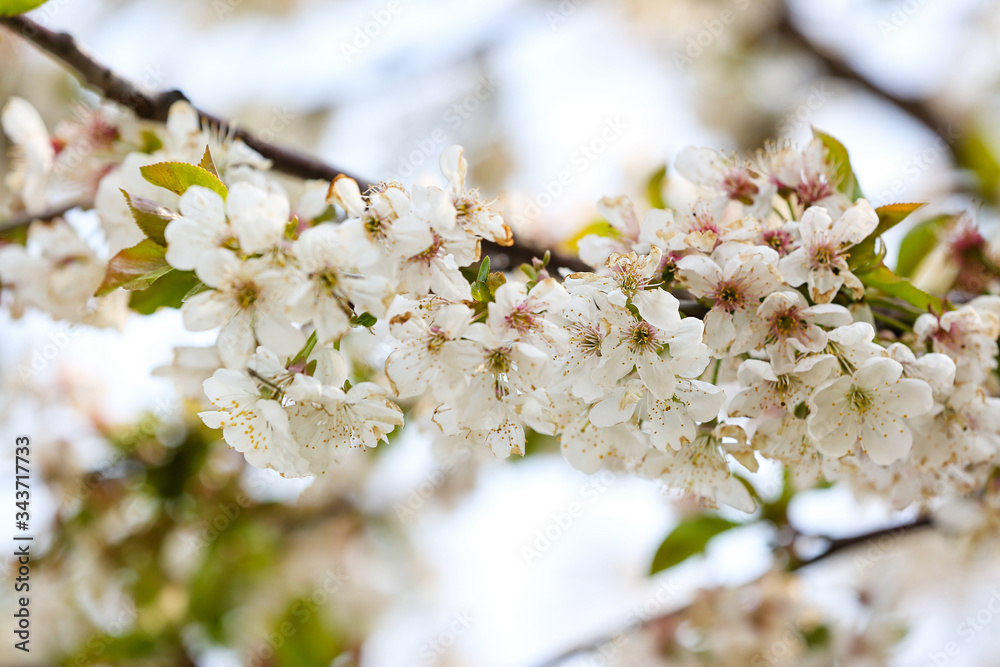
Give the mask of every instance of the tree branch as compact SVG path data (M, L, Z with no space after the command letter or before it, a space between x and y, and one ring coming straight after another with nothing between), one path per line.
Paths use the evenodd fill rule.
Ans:
M36 214L20 213L0 222L0 233L8 231L28 225L32 222L37 220L44 221L50 221L62 217L69 211L78 207L85 207L86 205L76 202L54 207L42 211Z
M53 32L24 16L0 17L0 24L6 27L76 72L85 85L101 93L104 97L128 108L139 118L157 122L165 122L172 104L178 101L187 101L187 97L178 90L155 93L147 92L94 59L91 55L81 48L71 34ZM365 190L371 184L338 168L296 151L263 141L245 129L235 128L233 135L273 162L273 169L299 178L331 180L341 174L351 177ZM222 128L229 127L228 123L219 117L195 107L203 123Z
M795 561L789 565L789 570L797 570L819 562L835 554L859 545L876 544L882 537L898 537L932 525L929 517L920 517L911 522L876 530L852 537L828 540L829 544L826 550L818 555L809 559ZM620 630L614 634L603 636L571 648L535 666L537 667L556 667L574 656L594 651L623 634L636 632L644 628L676 619L687 611L689 607L684 607L651 617L629 627Z
M24 16L0 17L1 24L73 70L85 85L95 90L108 99L132 110L139 118L156 122L165 122L172 104L189 99L179 90L155 93L147 92L97 61L81 47L70 34L53 32ZM342 174L357 181L363 192L373 185L366 180L308 155L262 140L245 129L235 128L231 134L272 162L274 170L297 178L331 180ZM482 244L484 252L493 257L507 259L499 265L511 269L522 263L531 264L532 258L543 256L543 250L521 244L510 247L503 247L485 240ZM554 268L564 267L574 271L586 271L590 268L576 257L553 253L550 266ZM0 232L28 224L35 219L45 219L45 213L38 216L19 216L0 222ZM203 124L228 129L230 122L194 106ZM60 213L48 217L58 217Z
M954 138L946 131L947 122L928 106L925 101L901 97L885 89L828 49L817 44L795 25L786 6L776 28L778 34L799 48L811 54L831 76L852 82L868 92L887 101L922 123L941 138L950 149Z

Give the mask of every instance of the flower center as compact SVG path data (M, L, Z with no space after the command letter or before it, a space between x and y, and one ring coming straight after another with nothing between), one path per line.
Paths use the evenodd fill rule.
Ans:
M716 289L715 297L718 303L728 312L732 312L738 308L743 303L743 294L742 290L738 284L734 282L721 282Z
M814 265L819 268L826 268L830 267L836 262L840 255L838 249L828 245L825 245L814 248L812 257Z
M501 374L509 372L512 368L512 364L509 356L510 348L506 346L489 351L486 361L486 366L488 370L495 374Z
M536 314L529 309L527 304L523 303L513 309L505 318L508 327L522 334L527 333L536 326Z
M428 265L436 258L439 256L441 248L443 247L444 243L443 239L435 234L431 245L421 253L410 257L409 262L422 263Z
M478 199L466 192L453 196L453 204L456 210L456 217L458 222L463 225L467 224L478 212L482 208Z
M330 296L334 293L339 282L339 276L337 272L331 268L328 267L323 270L314 274L314 277L320 285L323 290Z
M644 278L640 275L636 266L630 262L615 265L612 268L615 274L615 278L622 292L629 298L633 297L637 292L645 288L646 282Z
M715 222L714 218L708 211L700 210L693 213L690 226L692 231L697 232L710 232L718 235L720 232L718 227Z
M743 169L737 169L730 172L724 177L722 186L730 199L738 200L745 204L752 204L752 196L757 194L759 190L758 186L751 180L749 174Z
M376 213L367 209L363 215L363 223L366 234L372 239L378 242L385 240L387 233L388 221L384 219Z
M602 340L600 334L594 327L580 324L576 324L571 326L574 332L570 339L587 356L600 356L600 351Z
M776 251L781 256L787 255L792 244L791 235L782 230L769 230L762 233L764 243Z
M874 404L874 399L869 391L856 385L852 385L847 395L851 406L855 411L861 414L867 413Z
M247 309L254 305L260 294L258 287L252 282L248 281L244 281L237 284L235 288L235 298L241 309Z
M448 340L447 336L441 329L436 326L431 326L430 331L431 335L427 343L427 348L430 352L435 353L439 352Z
M803 178L796 191L798 195L806 205L808 205L832 195L835 191L833 186L825 174L813 174Z
M661 347L661 343L657 339L658 333L657 329L645 321L634 324L628 334L628 342L630 349L634 352L658 352Z
M776 313L772 319L772 330L775 335L780 338L787 338L800 330L802 323L798 313L798 309L793 307Z

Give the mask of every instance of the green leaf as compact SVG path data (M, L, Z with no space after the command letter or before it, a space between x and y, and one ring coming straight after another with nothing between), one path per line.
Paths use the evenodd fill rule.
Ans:
M898 203L879 207L875 210L878 216L878 224L875 230L860 243L853 247L850 252L849 265L852 270L863 270L876 267L884 257L884 248L876 254L875 248L877 239L904 220L914 211L925 205L924 203Z
M484 303L489 303L492 299L492 295L486 282L477 280L476 282L472 283L471 288L472 295L475 300Z
M163 148L163 142L156 132L150 129L144 129L141 133L142 144L140 151L144 153L151 154Z
M304 346L292 359L289 363L289 366L306 361L313 350L318 341L317 333L314 329L310 334Z
M48 0L0 0L0 16L4 16L8 17L23 14L44 4Z
M135 246L121 250L110 260L104 280L95 293L95 296L101 296L111 292L120 287L129 290L145 289L155 280L172 269L165 259L165 248L149 239L145 239Z
M200 161L200 166L214 176L218 178L219 174L208 146L207 145L201 163Z
M200 166L181 162L164 162L146 166L140 168L140 172L145 179L152 184L166 189L181 196L192 185L202 186L215 192L225 199L228 191L226 187L219 178Z
M706 514L686 517L667 535L655 554L650 571L651 575L674 566L694 555L703 552L708 542L717 535L732 528L743 525L714 515Z
M267 662L275 667L297 667L303 665L331 665L342 652L345 642L341 632L329 622L325 605L318 605L312 596L305 596L293 602L285 612L283 617L274 624L275 629L271 636L284 637L284 642L276 643L273 659ZM292 628L293 632L285 631L281 628ZM334 590L327 592L331 595L336 594Z
M604 220L599 220L589 224L583 228L577 233L565 241L567 248L573 252L577 252L579 241L583 238L590 235L595 235L614 238L618 235L618 231L608 222Z
M835 138L813 127L813 135L821 140L827 149L829 159L836 168L838 176L838 190L846 195L853 201L863 197L855 175L851 166L847 149Z
M351 319L351 324L368 328L374 326L377 322L377 318L366 311Z
M485 282L489 276L490 264L490 259L488 255L483 258L483 259L478 272L477 280L480 282Z
M828 645L831 637L829 629L826 625L821 624L803 632L802 635L808 649L819 649Z
M666 179L667 170L665 165L650 176L647 182L647 196L652 208L662 209L666 207L663 197L663 190Z
M959 164L964 167L972 170L980 182L980 189L983 195L989 199L995 201L1000 187L1000 161L995 154L990 142L979 133L974 132L965 134L958 144L956 151Z
M896 275L885 264L880 264L876 267L856 275L866 287L874 288L888 295L900 298L923 311L934 310L940 312L943 308L941 300L912 285L909 281Z
M129 308L138 313L146 315L151 314L162 307L180 309L187 295L203 285L193 271L183 271L173 270L166 273L157 279L146 289L132 292L129 301Z
M499 287L506 283L506 278L504 273L500 272L495 272L488 275L486 282L488 288L491 296L494 296Z
M911 276L921 262L940 242L940 232L947 227L955 220L956 216L945 214L922 221L909 230L901 242L897 258L895 273L900 276L907 277Z
M926 203L900 203L881 206L875 209L879 219L878 226L869 238L876 236L881 236L904 220L913 212L926 205Z
M162 246L167 246L164 231L169 222L179 217L176 213L152 200L136 196L132 196L124 190L120 189L126 200L134 220L147 237L155 243Z

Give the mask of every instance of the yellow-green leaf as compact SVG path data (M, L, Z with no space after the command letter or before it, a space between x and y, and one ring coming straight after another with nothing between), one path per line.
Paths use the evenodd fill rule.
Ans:
M0 0L0 16L16 16L27 12L44 4L48 0Z
M224 199L227 195L227 189L220 179L201 166L179 162L163 162L141 167L140 172L145 179L152 184L166 189L181 196L191 185L198 185L209 189L217 193Z
M663 190L666 180L666 166L664 165L650 176L647 182L647 194L651 207L661 209L665 208L665 203L663 197Z
M586 226L577 233L564 242L565 246L574 253L578 251L578 244L581 239L590 235L596 235L604 237L616 237L619 233L610 223L604 220L598 220Z
M990 141L979 132L968 132L958 143L956 149L957 157L960 165L973 171L980 182L980 188L983 195L991 200L996 201L1000 184L1000 162Z
M827 149L829 159L836 168L838 176L838 190L854 201L863 197L861 190L851 166L847 149L837 139L813 127L813 135L821 140Z
M179 309L186 297L200 287L204 287L193 271L170 270L151 283L148 288L131 292L129 300L129 308L138 313L146 315L151 314L162 307Z
M165 248L149 239L145 239L135 246L121 250L110 260L104 280L95 293L96 297L112 292L119 287L130 290L139 290L147 288L155 280L172 269L165 259Z
M875 230L860 243L853 247L850 252L849 266L853 270L864 270L875 267L882 261L884 254L884 247L876 254L876 240L901 222L916 210L925 205L924 203L899 203L882 206L875 209L878 216L878 224Z
M162 246L167 246L164 232L168 223L179 216L174 212L155 201L140 197L130 195L124 190L120 190L124 196L134 220L147 237L155 243Z
M883 264L862 273L858 273L857 276L865 286L876 289L888 295L902 299L921 310L934 310L940 312L943 307L940 299L927 293L911 284L908 280L895 274Z
M668 534L656 552L650 570L650 574L655 574L678 564L690 557L703 551L710 540L717 535L732 528L743 525L715 515L705 514L686 517Z
M956 216L947 214L937 216L920 222L907 232L900 244L895 271L898 276L907 277L911 276L921 262L937 245L940 241L940 233L955 221Z
M200 166L214 176L219 177L219 174L208 146L207 145L201 162Z

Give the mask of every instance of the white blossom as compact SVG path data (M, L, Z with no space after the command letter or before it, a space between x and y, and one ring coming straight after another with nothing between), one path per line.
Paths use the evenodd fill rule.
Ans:
M203 331L221 327L218 340L219 356L228 368L243 367L255 348L258 342L279 355L293 355L305 344L305 336L291 322L286 312L286 298L294 283L287 272L272 268L262 259L238 260L232 252L219 250L201 258L197 273L199 278L212 289L196 294L185 303L182 309L185 327L193 331Z
M886 357L869 361L852 374L839 377L820 388L810 400L809 431L821 452L829 456L839 457L849 453L865 452L875 464L885 465L901 459L909 453L913 437L907 421L928 411L933 407L932 393L929 385L921 380L902 378L902 365Z
M216 410L198 413L208 428L222 429L225 440L230 446L244 454L248 462L256 467L273 469L285 476L298 477L307 474L307 464L298 454L298 448L291 435L288 415L278 398L277 387L268 383L282 369L274 354L260 347L253 358L247 361L255 368L256 377L249 374L247 370L219 369L204 382L204 390Z
M392 294L389 283L383 276L363 275L355 263L349 236L342 228L331 225L319 225L303 231L293 245L291 252L304 276L286 295L292 314L300 321L311 321L315 328L319 342L323 344L342 337L352 326L352 318L366 312L377 318L382 317Z
M316 355L317 365L314 375L296 374L286 393L296 402L289 409L290 429L297 443L299 455L308 462L308 474L323 475L332 466L340 462L348 450L373 448L395 428L403 426L403 415L399 407L385 397L385 390L375 383L363 382L348 387L345 383L347 379L346 364L338 351L325 347Z
M801 246L782 259L779 268L784 280L794 287L807 283L812 301L819 303L829 303L842 286L846 286L855 298L860 298L865 291L861 282L851 271L847 261L850 247L859 243L875 230L878 224L878 215L866 200L860 199L835 220L830 215L828 211L819 207L811 207L805 211L800 222Z
M710 298L714 300L712 307L704 319L705 329L705 341L720 358L731 346L734 353L746 351L753 333L752 323L763 298L771 293L782 282L775 265L778 258L777 253L766 247L757 248L742 252L730 258L721 266L712 259L701 255L693 255L682 258L678 263L679 273L691 292L700 297Z

